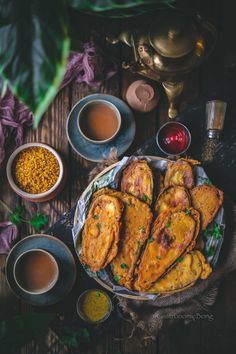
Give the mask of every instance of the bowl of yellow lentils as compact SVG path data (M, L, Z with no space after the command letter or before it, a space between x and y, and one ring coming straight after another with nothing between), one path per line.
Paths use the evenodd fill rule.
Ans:
M27 143L19 147L13 152L8 161L6 169L8 181L13 190L24 199L35 202L42 202L50 200L56 197L56 195L60 192L64 185L65 179L65 173L62 159L56 151L51 146L41 143Z

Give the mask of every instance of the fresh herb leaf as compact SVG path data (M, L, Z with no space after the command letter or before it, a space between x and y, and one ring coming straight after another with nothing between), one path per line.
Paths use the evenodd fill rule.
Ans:
M208 229L204 230L204 235L205 237L209 237L212 236L215 240L219 240L222 236L223 234L223 230L222 232L221 226L216 223L212 226L214 227L206 228Z
M216 224L215 224L212 231L213 238L216 240L219 240L222 236L222 231L220 227L220 225Z
M155 257L158 259L156 260L161 260L161 257L159 256Z
M191 210L187 209L185 211L186 216L187 215L191 215Z
M37 214L33 216L29 221L29 222L36 230L40 230L43 227L48 223L48 217L45 215L41 214Z
M122 277L121 275L114 275L114 280L117 282L119 282Z
M139 230L143 233L145 233L145 229L144 226L142 226L138 228L140 229Z
M206 249L206 254L208 257L212 257L214 255L215 251L215 247L213 246L211 246Z
M183 256L181 256L177 259L177 263L178 263L182 262L183 258Z
M24 220L25 213L25 209L24 207L20 205L16 205L16 206L12 212L9 216L10 221L14 224L16 225L20 225Z
M154 241L154 240L153 236L150 236L147 242L148 244Z
M204 181L204 185L212 185L212 183L209 179L205 179Z
M68 326L65 326L63 330L63 332L62 339L63 343L67 345L69 349L78 348L79 344L82 343L86 344L90 342L91 340L91 338L89 330L86 328L81 328L75 329Z
M142 198L144 202L148 202L149 201L149 197L146 195L145 194Z
M119 266L123 269L127 269L127 265L124 263L123 263Z
M96 224L99 230L101 230L102 225L99 223Z
M94 220L98 220L99 218L99 216L95 214L94 217L93 215Z
M170 228L171 224L171 222L168 222L165 227L168 228Z
M101 294L98 290L96 293L96 297L100 297L101 295Z

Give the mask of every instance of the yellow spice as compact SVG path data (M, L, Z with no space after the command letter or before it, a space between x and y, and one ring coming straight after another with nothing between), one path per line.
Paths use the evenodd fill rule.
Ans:
M55 156L50 151L45 148L41 147L32 147L21 151L15 159L13 169L13 177L15 181L19 188L28 193L35 194L43 193L47 191L54 186L59 177L60 167L58 162Z

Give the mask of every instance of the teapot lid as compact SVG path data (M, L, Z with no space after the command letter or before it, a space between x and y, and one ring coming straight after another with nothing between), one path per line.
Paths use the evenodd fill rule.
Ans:
M149 39L151 44L156 51L161 55L165 57L174 58L178 58L186 55L191 52L194 48L196 43L196 30L194 25L189 18L178 12L174 11L166 12L159 13L158 17L152 25L149 34Z

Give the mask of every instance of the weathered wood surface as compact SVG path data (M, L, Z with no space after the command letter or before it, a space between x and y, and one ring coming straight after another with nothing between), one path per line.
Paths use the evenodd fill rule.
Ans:
M140 343L140 333L136 333L131 339L125 340L132 333L132 324L123 323L112 329L110 333L102 338L94 348L85 353L90 354L153 354L162 353L167 354L186 353L197 354L220 353L231 354L235 353L236 345L235 335L236 331L236 277L232 273L221 285L217 301L211 312L214 321L198 320L186 326L183 320L177 321L175 326L162 331L154 342L148 337L144 342ZM78 100L92 91L84 85L77 85L73 84L60 92L48 110L37 131L28 130L24 141L39 141L48 143L57 149L65 158L68 171L68 181L65 189L56 200L36 206L25 202L26 207L29 212L37 208L50 216L50 226L54 223L62 214L73 206L86 185L89 171L96 165L80 157L72 150L67 141L65 131L66 119L71 108ZM195 100L207 87L209 82L217 78L221 78L224 73L225 65L230 66L235 58L235 36L232 35L231 31L230 20L234 20L231 10L227 8L226 2L216 1L208 1L209 6L205 12L212 17L221 30L219 43L211 58L204 67L190 75L186 87L181 104L181 110ZM159 125L167 121L167 101L159 84L161 97L160 104L157 110L150 114L135 114L137 132L135 140L128 152L130 155L141 144L155 133ZM23 303L12 295L6 283L4 275L0 271L0 310L2 318L16 314L25 313L32 311L31 306ZM108 20L94 19L88 16L84 22L76 23L76 17L73 17L73 34L76 38L78 33L83 34L83 39L88 38L89 31L96 31L101 37L108 31L115 28ZM20 353L40 354L49 353L66 353L66 349L57 340L54 336L50 334L50 348L46 348L44 342L32 342L18 352ZM100 92L108 93L123 96L128 83L134 79L133 75L120 71L119 75L109 83L102 87ZM4 176L0 176L4 179L0 187L1 196L10 206L14 206L18 199L8 186ZM28 227L21 229L21 237L31 234L33 230ZM113 50L114 54L121 57L125 54L120 47ZM0 261L1 270L4 268L5 257L1 256ZM118 32L118 26L114 29ZM231 34L231 40L227 37ZM203 7L205 2L201 2Z

